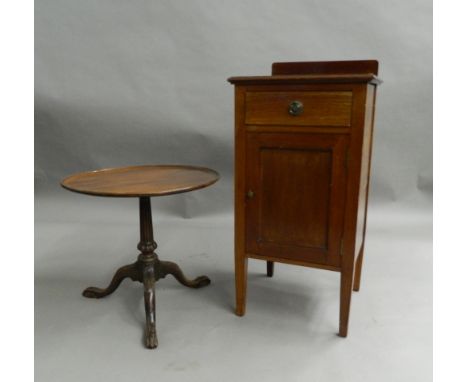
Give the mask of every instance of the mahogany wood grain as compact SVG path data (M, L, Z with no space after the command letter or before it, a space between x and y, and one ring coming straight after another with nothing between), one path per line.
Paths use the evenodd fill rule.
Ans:
M247 164L246 189L254 194L246 200L246 251L318 263L339 266L340 262L340 243L344 203L347 136L339 135L317 135L273 134L247 134L247 155L249 159Z
M364 242L360 245L360 249L355 261L354 273L353 284L353 291L357 292L360 290L361 278L362 266L363 262L364 246Z
M235 240L234 244L235 258L235 276L236 300L235 313L239 316L244 316L246 307L247 285L248 259L245 253L245 174L246 158L245 154L246 140L246 132L243 127L245 107L245 89L239 86L235 88L235 143L236 147L235 152L234 168L235 176L234 194L235 220Z
M380 84L382 82L376 75L369 73L364 74L329 74L291 75L259 76L246 76L232 77L227 80L231 83L238 85L264 85L268 83L270 85L292 85L315 84L366 84L370 83L376 85Z
M344 228L342 252L342 258L340 288L340 312L339 335L346 338L348 330L354 272L356 241L357 219L359 207L359 199L361 172L362 153L364 136L364 126L366 110L365 106L366 104L367 86L362 85L355 88L353 97L353 101L352 133L350 137L349 159L348 168L346 194L346 206L344 222Z
M328 134L350 134L350 127L330 126L307 126L285 125L245 125L246 132L259 132L267 133L265 132L284 133L297 133L301 134L305 133Z
M169 274L175 277L182 285L192 288L200 288L210 284L210 279L205 276L200 276L192 280L187 279L177 264L167 261L161 261L155 252L157 245L153 238L153 228L150 196L159 196L189 191L205 187L215 182L220 177L215 171L205 168L190 166L138 166L101 170L77 174L71 176L63 180L62 186L72 191L99 196L139 197L140 240L137 246L140 253L136 262L119 268L107 288L89 287L83 291L83 296L89 298L102 298L114 292L125 278L143 283L146 320L145 333L145 347L152 349L158 347L158 341L156 331L156 317L155 282Z
M208 168L192 166L172 165L145 165L143 166L135 166L105 169L81 173L69 176L62 181L61 185L65 188L75 192L97 196L118 197L133 197L158 196L174 194L186 192L206 187L216 182L219 178L219 174L215 171Z
M365 137L364 142L367 146L363 146L363 152L361 168L361 181L359 202L363 217L359 217L359 211L358 214L358 219L357 236L356 241L360 244L356 245L359 249L355 265L355 273L353 285L353 291L360 291L361 275L363 261L365 242L367 219L368 200L370 184L370 177L372 153L375 112L376 92L377 90L375 86L368 85L367 93L365 123ZM362 223L362 229L359 228Z
M248 253L246 252L244 257L248 258L260 260L264 260L272 262L277 262L285 264L302 266L307 267L326 270L337 272L341 272L341 268L335 266L323 264L316 263L312 263L308 261L297 260L289 258L279 258L278 256L260 255L253 253Z
M245 315L248 258L267 260L267 274L273 273L273 262L279 262L341 272L339 336L346 337L348 329L352 289L359 289L365 231L375 95L375 87L382 82L377 76L378 61L368 61L274 63L272 76L232 77L227 80L235 85L235 253L236 275L236 314ZM295 116L288 115L287 105L293 100L301 100L304 106L303 113Z
M272 64L272 75L281 75L314 74L369 74L369 73L377 75L378 73L378 61L374 60L352 60L348 61L334 61L312 62L278 62Z
M291 125L300 126L304 125L319 126L350 126L352 97L352 92L334 92L330 91L326 92L291 92L246 92L246 104L245 123L255 125ZM299 115L291 115L288 110L289 105L295 101L299 101L303 106L303 112Z

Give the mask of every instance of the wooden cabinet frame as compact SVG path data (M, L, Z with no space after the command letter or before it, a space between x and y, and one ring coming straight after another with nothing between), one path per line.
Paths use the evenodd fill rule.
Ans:
M273 276L273 262L280 262L341 272L339 335L347 336L352 289L359 290L365 235L376 87L381 82L377 77L378 61L342 61L331 62L274 63L272 76L252 77L233 77L228 80L235 85L235 261L236 283L236 315L245 315L248 258L267 260L267 275ZM293 218L302 202L304 204L306 224L303 228ZM287 107L297 101L303 109L296 113ZM308 201L309 194L318 198L320 202ZM276 211L270 203L277 203L282 210ZM300 195L301 186L308 194ZM329 175L326 166L331 166Z

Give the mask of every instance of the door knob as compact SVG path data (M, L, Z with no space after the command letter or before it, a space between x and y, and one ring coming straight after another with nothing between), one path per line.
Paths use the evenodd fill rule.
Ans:
M248 190L247 194L247 198L252 199L254 196L254 192L252 190Z
M292 116L297 116L303 113L303 106L302 102L295 100L296 101L292 101L289 105L289 109L288 110L289 114L294 115Z

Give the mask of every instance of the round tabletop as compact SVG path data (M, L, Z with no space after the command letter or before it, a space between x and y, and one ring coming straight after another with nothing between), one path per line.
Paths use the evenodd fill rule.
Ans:
M146 165L144 166L134 166L118 168L112 168L80 173L72 175L64 179L61 184L64 188L75 192L99 196L124 197L142 197L159 196L186 192L206 187L216 182L219 178L219 174L215 171L208 168L192 166L174 165Z

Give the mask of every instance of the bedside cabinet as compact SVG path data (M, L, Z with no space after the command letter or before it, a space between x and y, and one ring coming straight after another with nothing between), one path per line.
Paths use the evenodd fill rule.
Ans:
M352 290L359 290L366 226L366 219L376 87L381 82L377 77L378 61L339 61L331 62L273 63L272 76L232 77L227 80L235 86L235 248L236 314L245 315L248 258L267 260L267 275L273 277L274 261L341 272L339 335L345 337L347 333Z

